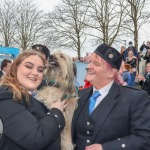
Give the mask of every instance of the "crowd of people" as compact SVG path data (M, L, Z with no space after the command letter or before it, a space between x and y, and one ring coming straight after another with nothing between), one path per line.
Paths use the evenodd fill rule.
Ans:
M148 77L149 71L148 66L149 68L150 58L150 43L148 40L147 43L143 43L140 48L140 52L138 54L138 52L134 46L133 46L132 42L129 42L129 47L127 49L123 46L121 46L120 54L122 55L122 59L123 61L121 66L120 73L122 77L124 82L126 83L124 84L132 87L135 87L135 81L136 79L138 83L136 84L140 85L140 88L144 90L149 94L150 94L150 86L149 82L150 82ZM139 67L141 62L143 63L144 61L144 70L143 68L142 73L139 73Z
M125 47L121 47L121 51L119 52L114 48L104 44L99 45L93 52L94 53L87 54L85 58L80 58L80 61L88 63L86 68L87 72L85 78L85 87L78 91L78 105L74 113L72 120L72 141L74 145L74 150L119 150L123 149L134 150L150 150L150 116L148 115L150 112L150 100L149 96L150 90L149 84L150 72L150 62L146 61L146 71L144 76L137 73L137 70L139 55L132 42L129 42L129 47L126 49ZM67 105L66 100L59 100L51 104L49 109L37 99L37 91L44 86L50 85L44 78L44 70L48 64L51 57L49 49L46 46L39 44L31 46L31 50L22 52L13 62L6 60L2 62L1 69L0 92L0 149L5 150L61 150L60 139L60 135L65 125L64 112ZM141 46L141 53L145 47L147 50L145 56L149 56L149 46L144 44ZM134 88L135 84L135 78L137 78L143 90Z
M89 63L89 59L92 53L87 52L85 56L83 57L77 58L79 57L72 57L72 60L75 62L80 62Z

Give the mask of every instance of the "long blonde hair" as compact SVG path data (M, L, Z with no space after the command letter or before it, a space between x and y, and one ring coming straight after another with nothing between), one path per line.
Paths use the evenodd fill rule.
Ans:
M29 95L28 91L23 88L20 84L17 78L17 68L22 62L22 61L32 55L35 55L40 57L43 62L45 66L45 61L41 55L41 53L33 50L27 50L23 52L14 60L14 61L11 66L10 70L8 72L2 79L0 83L0 85L2 85L10 87L13 93L13 99L16 100L21 101L22 99L23 94L25 96L27 101L29 100Z

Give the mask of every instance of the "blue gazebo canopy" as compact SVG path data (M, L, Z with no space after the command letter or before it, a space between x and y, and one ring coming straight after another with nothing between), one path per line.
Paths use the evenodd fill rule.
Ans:
M12 55L11 56L13 57L11 58L16 58L19 54L19 49L18 48L8 47L4 47L0 46L0 54Z

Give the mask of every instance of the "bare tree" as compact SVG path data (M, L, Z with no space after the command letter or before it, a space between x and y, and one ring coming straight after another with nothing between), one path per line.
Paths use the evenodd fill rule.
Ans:
M124 15L124 10L123 6L124 0L116 0L112 1L108 0L86 0L87 2L86 8L87 7L89 7L88 15L87 16L89 19L89 24L86 25L94 32L88 32L87 34L93 37L96 43L105 43L109 45L113 45L111 44L116 40L120 30L122 22L125 16Z
M14 38L15 42L20 46L22 50L24 50L30 46L36 41L40 38L41 39L42 39L43 33L43 25L42 23L44 15L43 13L33 1L25 0L20 0L18 3L17 12L17 16L16 14L15 21L16 25L15 26L17 30L17 34Z
M123 28L128 32L126 33L130 33L130 36L133 36L135 45L135 46L138 50L138 37L140 28L149 21L150 16L150 12L148 11L149 7L150 7L149 2L148 0L126 0L126 1L128 5L129 6L124 9L126 9L125 14L126 12L126 20L124 21Z
M16 14L16 5L15 1L11 0L9 1L1 1L0 6L0 30L1 36L0 38L1 44L8 47L13 45L13 37L15 34L15 29L16 29L14 25L15 23L14 18Z
M86 39L86 38L84 35L84 34L86 27L85 22L86 20L85 16L88 8L85 8L83 7L84 5L82 0L62 0L62 1L61 5L57 6L53 13L49 13L48 18L46 24L49 28L50 41L52 44L52 40L54 42L53 45L55 44L55 46L68 48L73 50L77 52L79 58L80 56L81 50L83 50L83 45Z

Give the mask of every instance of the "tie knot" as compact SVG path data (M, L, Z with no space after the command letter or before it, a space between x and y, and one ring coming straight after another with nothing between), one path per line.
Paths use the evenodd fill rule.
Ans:
M95 91L93 95L91 96L95 99L96 99L101 95L99 91Z

